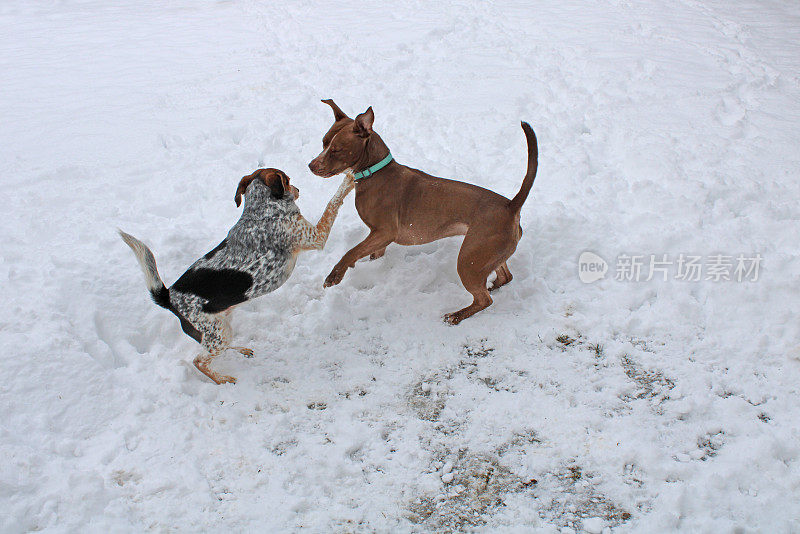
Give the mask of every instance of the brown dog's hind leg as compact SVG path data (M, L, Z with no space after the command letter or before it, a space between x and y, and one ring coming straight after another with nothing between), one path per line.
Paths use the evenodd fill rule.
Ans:
M464 248L462 246L462 251L459 255L457 269L463 285L473 296L473 303L466 307L453 313L449 313L444 316L444 321L452 325L457 325L463 320L486 308L492 304L492 300L486 287L486 279L493 268L486 268L484 265L476 264L479 260L483 263L475 254L463 254Z
M495 271L497 276L488 289L490 292L500 288L510 282L514 278L508 269L507 262L503 262L500 266L495 269Z
M492 300L487 289L485 288L473 288L472 290L468 289L472 294L474 299L472 304L456 312L446 314L444 317L444 321L452 325L457 325L463 320L488 307L492 304Z
M505 267L505 272L501 267L515 250L515 244L513 240L504 238L501 234L488 238L478 232L468 232L461 247L458 257L457 269L463 285L473 295L473 304L462 309L444 316L444 321L452 325L457 325L463 320L486 308L492 304L492 300L486 287L486 282L490 273L497 270L499 276L508 274L510 280L510 273Z
M330 287L341 282L347 269L353 267L356 261L373 253L385 250L386 246L391 243L394 239L384 234L372 231L363 241L347 252L331 271L324 283L324 287Z

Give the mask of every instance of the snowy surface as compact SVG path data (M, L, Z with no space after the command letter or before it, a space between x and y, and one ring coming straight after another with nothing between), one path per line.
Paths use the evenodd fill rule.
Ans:
M0 532L244 531L385 532L470 530L528 532L800 532L800 368L799 279L800 6L784 1L546 2L354 4L335 2L19 2L0 3L0 173L4 207L0 238L0 369ZM333 98L350 115L374 106L376 126L400 162L514 195L525 171L525 145L518 121L529 120L540 138L539 175L522 213L523 239L509 264L515 280L496 294L494 306L454 328L440 317L470 302L454 271L459 238L416 247L390 246L383 260L359 263L341 285L323 291L322 280L342 254L366 234L349 196L324 252L302 256L292 277L279 291L238 308L233 317L236 342L256 350L252 360L229 351L214 366L239 378L237 385L215 386L190 366L197 349L172 315L149 302L139 267L114 230L120 226L151 245L168 284L220 240L238 217L232 198L238 179L261 165L283 168L301 190L300 207L309 219L317 218L339 182L312 177L305 166L317 154L332 115L319 98ZM613 273L619 254L762 254L761 274L756 282L615 281ZM607 278L590 285L578 280L577 259L587 249L611 263Z

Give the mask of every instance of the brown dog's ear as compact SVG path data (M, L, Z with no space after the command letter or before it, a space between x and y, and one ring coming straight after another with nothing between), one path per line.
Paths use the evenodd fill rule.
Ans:
M237 187L236 193L234 199L237 207L241 206L241 197L245 192L250 183L254 180L258 170L251 175L245 176L241 179Z
M374 114L371 106L363 113L358 115L355 120L353 130L356 134L362 137L368 137L372 132L372 127L374 120Z
M333 109L335 121L338 121L344 118L348 118L346 114L338 107L332 99L325 99L320 101L328 105Z

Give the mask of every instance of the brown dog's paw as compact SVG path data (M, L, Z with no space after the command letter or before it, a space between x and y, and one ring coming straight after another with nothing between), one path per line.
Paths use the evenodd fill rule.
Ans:
M325 280L323 287L326 288L339 284L342 280L344 276L344 270L340 270L335 268L328 276Z
M455 313L450 313L446 314L443 318L444 322L450 325L457 325L461 322L462 318L458 312L453 312Z

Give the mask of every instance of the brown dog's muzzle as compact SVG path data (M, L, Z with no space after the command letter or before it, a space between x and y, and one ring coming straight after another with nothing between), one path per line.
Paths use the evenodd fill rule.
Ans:
M333 176L338 173L331 172L329 169L325 168L321 161L319 156L310 162L308 166L312 173L316 175L324 178L328 178Z
M320 163L317 158L314 158L308 165L308 166L312 173L316 175L320 175Z

